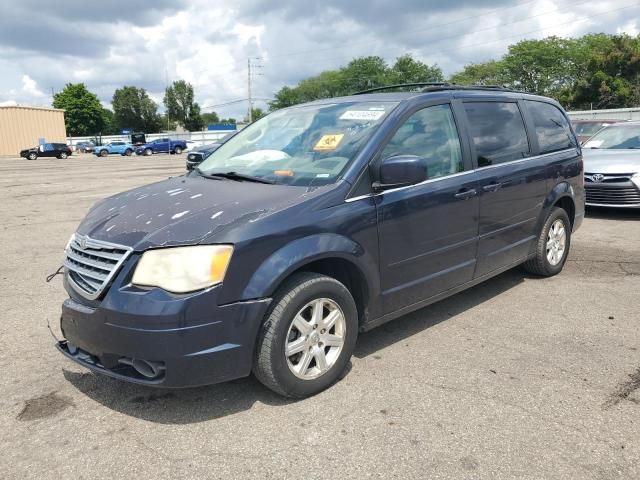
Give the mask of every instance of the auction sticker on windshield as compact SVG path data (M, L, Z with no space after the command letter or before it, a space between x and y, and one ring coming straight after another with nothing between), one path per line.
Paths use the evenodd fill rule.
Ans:
M336 149L343 138L345 134L330 134L326 135L323 135L320 139L316 144L313 151L330 151Z
M385 113L384 111L378 110L367 111L363 110L348 110L343 113L339 118L342 120L379 120Z

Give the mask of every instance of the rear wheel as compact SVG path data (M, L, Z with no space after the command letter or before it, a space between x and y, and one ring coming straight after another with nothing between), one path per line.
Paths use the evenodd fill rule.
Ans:
M68 155L66 152L62 152L59 154L59 158L61 159L65 159L69 156Z
M265 386L282 395L294 398L303 398L316 394L332 385L343 375L355 347L358 328L358 314L353 297L344 285L333 278L313 273L300 273L292 277L279 291L274 298L274 305L267 318L257 343L253 370L255 375Z
M563 268L569 252L571 236L571 224L567 212L563 209L558 207L554 207L547 219L537 240L535 257L525 262L523 266L527 271L536 275L545 276L552 276L558 274Z
M104 149L100 151L99 154L101 157L105 157L108 156L108 151L105 149Z
M181 154L182 152L182 148L178 146L177 145L174 149L174 154Z
M36 160L38 157L37 153L33 152L31 152L27 155L27 159L30 160Z

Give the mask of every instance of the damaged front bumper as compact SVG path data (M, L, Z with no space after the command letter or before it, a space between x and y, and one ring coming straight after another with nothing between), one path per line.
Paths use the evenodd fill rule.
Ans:
M255 338L271 299L261 299L222 305L217 304L219 287L187 295L174 295L159 289L144 290L128 285L113 284L101 302L92 302L91 306L72 298L63 301L60 325L64 339L57 343L58 350L68 358L90 370L122 380L151 386L172 387L186 387L211 384L247 376L251 371Z

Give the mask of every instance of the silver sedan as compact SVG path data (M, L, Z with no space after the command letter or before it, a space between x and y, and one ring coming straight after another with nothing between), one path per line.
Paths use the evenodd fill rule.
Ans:
M631 122L610 125L601 130L583 145L583 151L585 178L586 202L587 206L595 206L625 208L640 208L640 122Z

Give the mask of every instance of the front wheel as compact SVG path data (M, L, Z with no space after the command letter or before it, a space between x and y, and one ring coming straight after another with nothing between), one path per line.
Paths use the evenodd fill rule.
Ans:
M303 398L319 393L340 379L347 367L355 346L358 329L358 317L356 305L348 289L341 283L333 278L313 273L302 273L294 275L279 291L274 298L273 307L264 324L256 348L253 371L258 380L275 392L291 398Z
M548 217L537 240L535 256L523 264L525 270L533 274L543 276L552 276L558 274L563 268L569 252L571 237L571 223L567 213L563 208L554 207Z
M31 152L27 155L27 159L30 160L36 160L38 157L37 153L33 152Z
M153 152L152 151L150 148L148 148L144 150L144 155L147 156L151 156Z
M107 157L108 155L108 151L106 150L101 150L99 153L100 156L103 157Z

